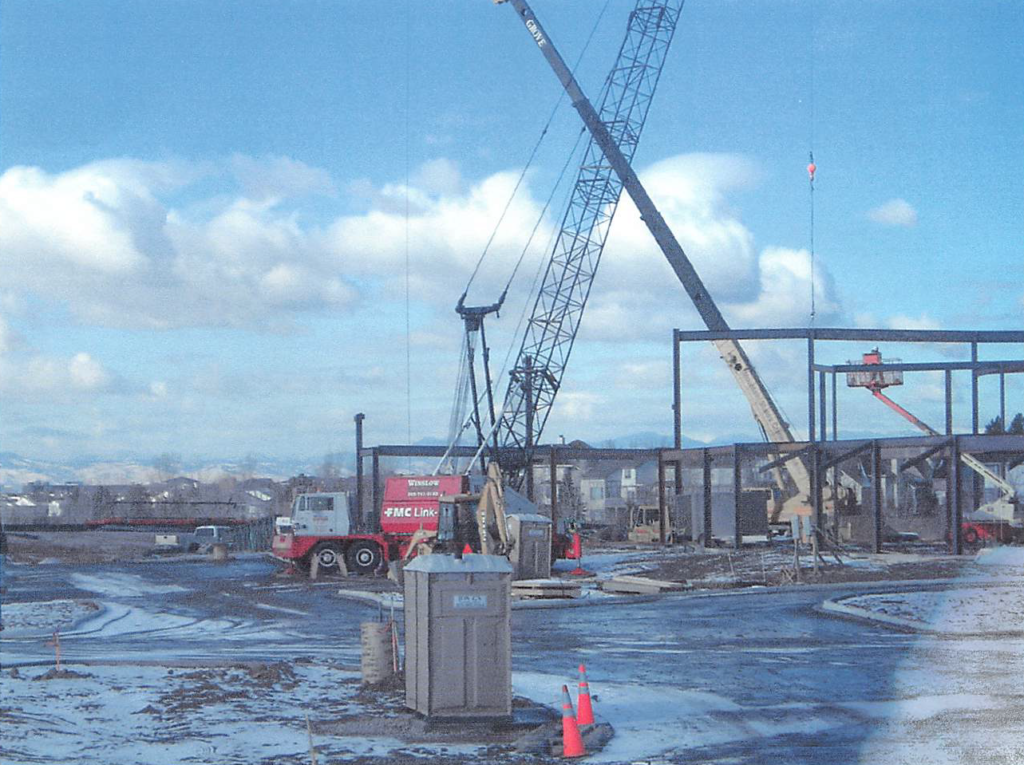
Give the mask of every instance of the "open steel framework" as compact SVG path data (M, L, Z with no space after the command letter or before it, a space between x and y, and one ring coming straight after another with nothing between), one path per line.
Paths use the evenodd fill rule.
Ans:
M900 473L934 457L945 457L950 468L947 475L947 537L952 551L959 555L963 550L961 536L964 472L959 456L962 451L979 454L1004 463L1009 470L1024 462L1024 436L980 435L979 377L999 375L999 410L1002 423L1006 423L1005 375L1024 373L1024 359L979 360L979 347L991 344L1024 346L1024 331L795 328L787 329L673 331L673 404L675 449L659 453L659 476L662 540L667 532L668 517L664 478L666 471L700 467L703 471L705 529L711 529L711 469L716 463L733 468L736 499L735 546L740 546L740 468L744 454L768 460L759 470L766 471L798 455L810 466L813 510L817 528L824 528L822 490L829 470L835 486L840 462L869 455L870 503L874 519L872 546L876 552L882 550L882 500L879 480L883 452L907 456ZM728 447L682 450L682 342L708 342L717 340L802 340L806 342L807 418L808 441L783 444L738 444ZM945 436L838 441L837 375L854 372L878 372L879 365L857 364L827 365L814 361L818 343L837 341L961 344L969 347L970 360L917 363L884 363L885 370L904 372L943 371L945 384ZM952 372L970 371L972 423L970 435L953 434ZM971 472L973 501L977 504L984 483ZM831 375L831 443L829 439L827 377ZM681 491L682 481L674 481L677 494ZM832 521L838 525L837 512Z
M963 554L962 528L966 474L971 472L960 463L960 453L967 452L989 460L1001 462L1011 469L1024 463L1024 435L954 435L946 436L799 442L784 444L751 443L717 447L658 450L658 490L662 543L667 537L670 522L667 498L669 486L667 475L677 475L686 469L702 470L703 508L703 526L706 540L711 537L712 523L711 501L712 491L711 469L728 469L732 471L735 508L732 543L737 549L742 543L741 515L742 465L753 460L759 464L758 472L764 473L798 455L808 464L813 486L811 504L815 527L830 531L835 539L839 537L839 513L832 513L833 528L827 528L824 510L823 489L830 476L834 486L838 483L838 472L842 463L867 458L868 490L863 505L873 515L870 543L873 551L881 552L883 548L883 502L882 489L883 459L900 459L899 473L903 473L932 458L944 458L949 468L946 474L946 537L951 553ZM681 492L683 481L672 480L676 494Z
M413 445L381 445L365 448L362 444L362 419L357 421L357 490L356 507L362 510L364 519L378 519L383 495L381 460L388 458L427 458L440 459L446 452L448 447ZM557 465L573 460L612 460L637 463L656 461L659 457L659 449L577 447L565 444L550 444L535 447L532 453L534 464L547 462L550 473L551 489L551 519L557 529L558 513L558 492ZM364 506L363 486L364 478L363 459L371 459L371 467L369 507ZM455 447L450 453L452 457L473 459L477 453L476 447ZM534 501L532 480L526 484L528 499ZM532 477L532 470L527 470L528 475Z
M708 342L718 340L800 340L806 341L807 417L808 441L826 440L826 376L831 374L832 404L832 439L838 440L837 384L835 379L839 373L879 370L878 365L818 365L814 359L818 343L829 341L843 341L959 344L969 346L971 361L919 363L885 363L884 369L904 372L943 371L945 375L946 418L945 434L953 434L951 384L952 371L966 370L972 372L972 434L979 434L979 401L978 378L995 373L1000 376L1000 412L1005 424L1005 374L1024 373L1024 359L979 361L979 346L993 344L1016 344L1024 346L1024 331L920 330L889 329L787 328L783 329L733 330L716 331L700 330L673 330L674 374L674 434L676 449L682 445L682 372L680 346L685 342ZM816 419L816 409L820 409L820 430ZM815 382L816 372L818 376L817 394Z

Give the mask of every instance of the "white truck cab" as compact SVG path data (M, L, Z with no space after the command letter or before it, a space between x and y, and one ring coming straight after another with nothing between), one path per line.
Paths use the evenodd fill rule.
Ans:
M293 503L291 519L292 533L296 536L344 536L352 533L352 525L347 494L343 492L335 493L314 493L298 495Z

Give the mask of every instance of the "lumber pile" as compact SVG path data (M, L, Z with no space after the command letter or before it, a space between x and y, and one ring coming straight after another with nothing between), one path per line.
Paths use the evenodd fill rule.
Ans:
M603 591L620 594L629 594L648 595L679 591L691 588L687 583L652 579L647 577L627 575L621 575L602 582L600 586Z
M581 585L577 582L558 579L535 579L533 580L525 580L513 581L511 585L511 593L514 598L525 599L576 598L581 594Z

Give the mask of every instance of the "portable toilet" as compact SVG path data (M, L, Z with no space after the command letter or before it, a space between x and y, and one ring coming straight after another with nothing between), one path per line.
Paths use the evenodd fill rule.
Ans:
M514 570L514 579L548 579L551 573L552 523L550 518L537 514L515 514L507 516L509 536L512 542L510 561Z
M405 567L405 657L406 706L429 718L510 718L512 709L511 664L510 590L513 567L505 557L468 554L460 558L450 555L432 554L417 557Z

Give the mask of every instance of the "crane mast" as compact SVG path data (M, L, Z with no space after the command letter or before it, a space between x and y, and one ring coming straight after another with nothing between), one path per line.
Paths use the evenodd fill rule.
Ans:
M622 177L608 161L608 153L592 133L589 140L573 191L539 290L507 388L498 431L507 474L516 484L530 461L534 444L544 428L566 367L623 186ZM626 36L602 92L599 109L593 116L604 130L603 139L612 144L627 166L636 149L684 0L639 0L629 19Z
M633 170L629 160L620 148L612 131L585 95L526 0L506 0L514 7L534 41L548 62L607 162L636 205L644 221L708 329L714 331L726 331L730 328L686 254ZM769 441L776 442L793 442L793 435L741 345L735 340L717 340L713 342L729 368ZM787 472L798 492L806 498L810 492L810 479L807 469L797 457L785 463Z

